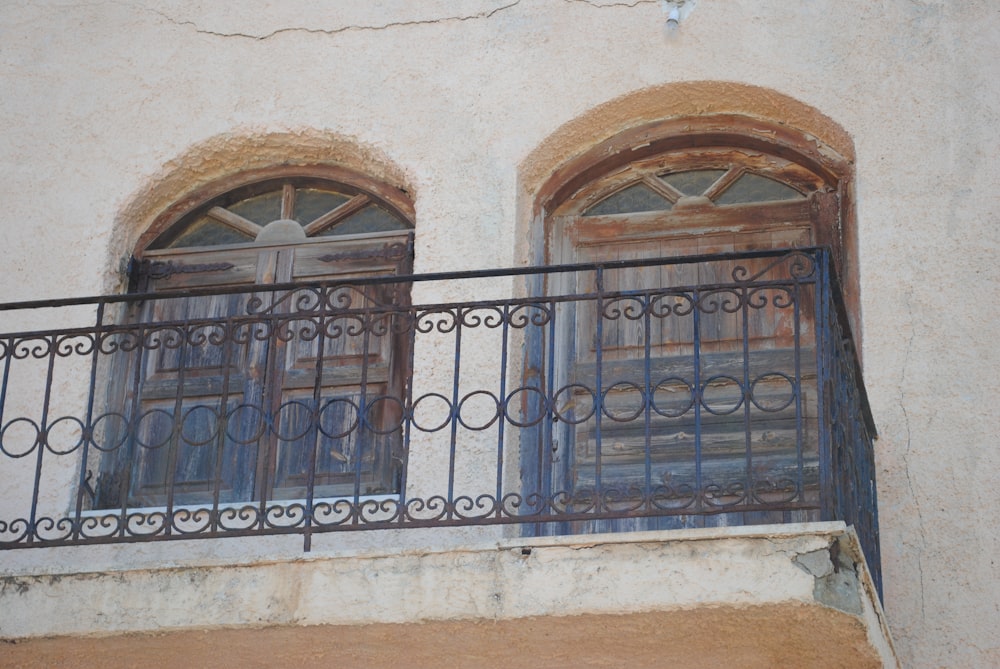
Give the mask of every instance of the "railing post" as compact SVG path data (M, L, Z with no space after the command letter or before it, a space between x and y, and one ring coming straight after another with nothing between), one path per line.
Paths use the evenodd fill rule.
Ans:
M594 390L595 446L595 474L594 507L599 515L603 509L603 459L602 420L604 411L603 372L604 304L604 266L597 266L595 280L597 314L597 321L595 339L595 386Z
M327 322L326 317L327 308L328 288L324 286L318 289L315 326L317 330L315 339L317 348L312 393L312 407L311 424L307 434L307 456L306 491L303 546L305 552L311 551L314 520L314 507L318 443L320 439L322 402L322 384L324 372ZM289 327L293 328L293 322L289 321Z
M541 512L549 515L553 514L555 504L553 496L554 456L555 443L553 418L557 351L557 305L553 300L547 303L550 314L547 331L548 346L543 348L544 366L544 407L545 415L542 421L542 441L539 451L541 480L540 490L542 507Z
M501 313L502 322L501 349L501 357L498 372L500 376L497 397L497 451L495 489L495 502L494 517L502 518L504 509L504 456L505 452L504 441L505 436L504 401L507 391L507 376L510 318L510 304L503 306Z
M81 516L84 494L87 489L87 477L90 442L93 440L94 402L97 383L97 370L99 365L105 306L105 301L100 301L96 308L95 328L93 334L93 347L88 385L86 416L85 423L81 437L81 454L79 478L78 477L76 500L73 513L73 539L79 540L81 532Z
M819 483L821 520L834 520L837 516L834 486L835 465L833 458L831 432L832 406L833 398L831 378L832 372L831 366L833 352L832 319L828 253L821 249L815 251L813 255L816 272L815 324L816 334L818 433Z
M704 510L706 503L704 488L704 478L702 452L703 427L702 420L704 401L704 390L702 386L701 363L702 345L701 336L701 314L703 293L696 286L691 292L692 316L692 353L693 361L692 384L692 401L694 413L694 437L695 481L694 492L696 496L695 505L696 512ZM704 523L699 514L700 525Z

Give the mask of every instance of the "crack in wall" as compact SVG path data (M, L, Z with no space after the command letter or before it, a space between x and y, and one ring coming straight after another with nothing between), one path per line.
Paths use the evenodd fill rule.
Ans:
M912 437L910 421L906 407L905 396L906 379L912 352L916 328L914 320L912 302L913 293L912 288L906 293L905 302L910 324L910 335L905 350L899 387L899 405L903 416L905 433L905 445L902 457L908 490L916 510L918 519L920 543L916 556L920 587L920 602L921 620L926 621L924 583L924 576L922 564L922 556L926 541L924 520L922 514L919 498L915 491L911 477L909 457L912 443Z
M592 0L564 0L564 2L572 4L584 4L599 8L614 8L618 7L633 8L642 4L658 4L661 0L635 0L632 2L619 2L599 3Z
M195 33L227 38L239 38L263 41L287 33L296 33L334 35L346 32L377 31L400 27L480 20L486 20L503 11L508 10L520 4L522 0L514 0L507 4L472 14L389 22L377 25L349 25L333 28L312 28L300 26L287 26L262 34L255 34L239 32L224 32L200 28L195 21L177 19L159 10L151 8L143 8L176 26L195 28ZM656 0L637 0L641 2L648 2Z
M787 542L779 542L769 537L763 538L764 542L771 547L771 555L778 555L783 556L793 561L801 552L787 546Z

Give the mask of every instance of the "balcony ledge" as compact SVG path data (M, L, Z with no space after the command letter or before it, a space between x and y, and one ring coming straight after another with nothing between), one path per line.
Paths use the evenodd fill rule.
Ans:
M233 666L317 666L414 667L505 666L528 661L533 667L594 666L729 666L898 667L877 594L852 528L834 522L481 541L447 550L341 556L309 556L291 560L144 569L5 575L0 580L0 638L10 641L4 652L15 666L117 666L141 657L147 666L207 666L224 647Z

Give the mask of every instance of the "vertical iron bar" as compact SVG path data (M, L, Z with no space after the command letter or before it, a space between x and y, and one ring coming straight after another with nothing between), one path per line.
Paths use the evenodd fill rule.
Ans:
M74 512L72 537L74 541L79 540L81 532L81 516L86 480L86 474L88 470L89 448L90 444L93 439L93 413L96 388L97 370L101 345L105 305L104 301L100 301L97 306L95 324L95 329L93 333L93 347L91 365L88 386L88 396L85 422L81 439L82 448L79 477L77 483L77 491Z
M377 447L382 425L377 431L370 424L368 398L368 382L370 347L371 321L372 316L371 299L362 286L356 288L364 300L361 314L362 320L362 346L358 425L359 431L355 453L353 496L352 501L355 513L353 524L359 524L362 516L361 511L361 481L364 449L368 444L374 451ZM349 332L349 327L345 327L344 332L346 336ZM332 295L329 302L333 303Z
M455 501L454 497L457 444L459 389L461 369L461 351L464 311L462 307L455 307L454 312L456 321L455 326L454 344L453 381L450 416L449 445L449 459L447 505L448 510L446 517L452 519L455 513Z
M267 506L272 493L272 468L276 478L277 446L281 436L278 424L282 394L281 388L274 381L273 376L277 375L279 330L281 323L278 305L282 298L272 290L270 290L270 314L260 322L268 324L266 345L265 362L262 372L261 408L266 429L262 431L258 439L264 439L263 447L258 446L256 469L261 479L254 487L259 490L258 511L258 522L261 530L266 530L268 526Z
M0 387L0 428L4 427L3 423L3 419L5 412L11 362L14 356L14 345L15 340L12 336L6 339L4 351L4 366L2 382L2 387Z
M181 341L178 352L178 375L174 403L174 414L171 438L168 445L168 458L166 474L167 478L167 498L164 518L165 524L164 533L171 536L174 524L174 509L177 461L183 438L183 411L184 389L187 366L184 355L190 334L188 330L190 326L190 302L185 300L184 316L182 329Z
M45 446L48 441L48 415L50 404L56 354L58 346L58 334L53 332L48 358L43 405L36 445L38 449L34 478L32 500L29 521L29 531L28 542L32 543L37 536L37 508L40 491L43 457Z
M503 482L504 466L504 451L505 421L503 413L503 400L506 396L509 335L510 303L504 303L502 315L502 338L501 342L500 381L498 393L499 402L497 408L499 415L497 419L497 449L495 497L496 501L495 517L499 518L503 516L504 487Z
M597 312L597 322L595 338L595 437L595 470L594 513L599 516L603 510L602 431L602 416L604 412L603 375L603 331L604 309L604 266L597 266L595 274L595 281Z
M14 337L6 338L6 344L4 348L4 365L2 383L0 387L0 445L2 445L2 438L6 427L3 420L6 412L6 404L11 362L14 356ZM0 517L0 521L7 521L7 526L12 527L14 519L8 520ZM6 469L6 462L3 467Z
M303 550L308 553L311 549L311 545L314 515L315 484L316 472L317 445L320 440L321 422L322 382L325 364L325 330L326 324L325 307L326 301L322 300L319 304L317 350L317 354L315 366L312 404L311 427L307 434L308 449L309 453L307 461L308 465L306 482L307 488L303 534ZM325 290L321 288L320 295L324 294Z
M696 511L703 511L705 507L705 493L703 485L702 458L702 424L701 417L702 413L703 393L701 386L701 302L702 296L697 287L691 290L693 324L692 342L693 362L692 401L694 412L694 448ZM704 526L704 518L698 514L696 524Z
M407 515L406 491L408 478L410 447L413 418L413 376L415 361L416 339L419 317L418 310L411 304L407 306L408 314L406 320L409 324L408 359L406 363L407 377L404 391L403 410L401 469L397 504L398 512L395 520L400 524L404 524L408 520ZM358 425L361 425L360 419Z
M743 284L740 295L742 303L740 311L743 361L742 368L742 400L744 407L743 413L745 460L746 469L744 475L745 486L744 497L744 507L754 505L757 500L754 490L751 420L751 394L749 360L750 352L749 341L750 295L749 284Z
M213 470L213 482L211 519L210 528L213 533L218 531L220 526L219 522L220 514L219 508L224 464L224 456L229 428L229 393L232 350L235 344L234 325L233 317L225 317L222 341L223 351L222 361L223 371L221 394L219 402L219 413L217 422L216 455Z
M136 328L136 347L134 352L135 358L131 391L131 406L126 429L128 434L123 442L125 451L116 464L116 468L124 473L120 475L119 492L120 515L119 520L119 532L122 537L126 537L129 502L133 473L142 458L140 448L144 448L139 442L140 418L138 414L141 407L140 397L142 381L142 370L146 357L146 327L140 324Z
M541 444L539 448L539 464L538 468L540 480L539 490L543 507L536 511L536 516L553 515L555 511L554 495L566 492L569 484L564 474L559 480L559 490L553 492L554 480L553 465L554 449L557 445L554 441L554 426L553 421L555 382L557 355L565 357L564 353L557 352L556 344L557 338L557 303L551 300L548 304L550 316L548 326L548 347L543 346L542 352L545 374L544 411L545 415L541 423ZM542 529L539 525L537 534L540 534Z
M6 411L6 404L8 392L10 370L14 354L15 339L10 337L5 339L4 356L4 365L2 381L2 386L0 386L0 429L6 427L3 421ZM0 432L0 437L2 437L2 432Z
M652 300L651 294L648 290L643 293L643 318L644 340L643 378L644 389L643 393L644 407L644 486L643 495L644 499L643 508L647 511L652 510L652 408L655 392L651 383L651 340L652 336L651 317Z
M803 389L803 379L801 365L801 310L802 288L801 279L792 273L793 342L793 355L795 414L796 444L796 496L799 502L805 502L804 447L804 425L802 393ZM814 278L817 269L815 257L811 256Z
M819 460L821 520L834 520L837 515L834 506L833 479L833 466L831 436L831 413L829 392L830 372L829 366L833 355L829 317L829 301L830 303L827 256L821 252L817 254L818 266L816 289L816 316L817 398L818 419L820 428L818 432L818 454Z

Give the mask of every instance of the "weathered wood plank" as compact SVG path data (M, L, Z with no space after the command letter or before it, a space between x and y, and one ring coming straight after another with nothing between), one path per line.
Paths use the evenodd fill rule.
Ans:
M795 379L794 352L786 349L751 350L748 360L751 381L768 372L783 373ZM642 359L622 359L605 355L602 366L602 386L606 389L619 382L630 382L642 385L645 374L646 361ZM712 376L729 376L742 380L744 373L744 357L742 351L704 352L700 357L702 379ZM694 376L694 356L675 356L653 357L648 361L652 383L656 384L661 380L681 378L693 383ZM575 363L568 382L581 384L589 388L596 388L596 367L592 360ZM802 348L799 353L800 370L803 380L815 377L815 348ZM666 388L674 384L667 383Z
M207 216L251 237L255 239L262 229L261 226L225 208L216 206L209 209L206 213Z

